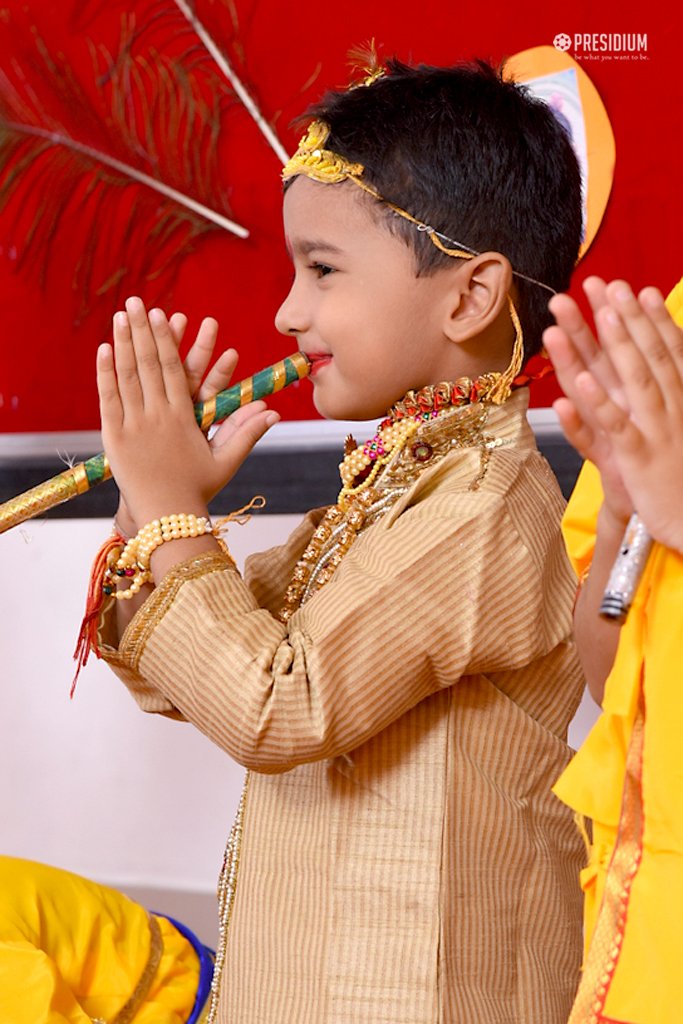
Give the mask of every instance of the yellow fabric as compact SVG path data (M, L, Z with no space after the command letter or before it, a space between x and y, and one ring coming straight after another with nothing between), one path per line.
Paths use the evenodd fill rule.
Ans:
M565 733L580 699L583 681L570 638L575 581L558 530L564 503L550 468L538 452L526 416L526 395L520 390L503 406L490 409L485 432L499 440L478 490L469 490L482 469L479 449L455 449L428 466L385 515L361 532L330 580L297 610L286 625L276 618L295 567L320 516L310 514L283 547L250 558L243 579L227 562L204 556L171 571L137 613L114 652L103 633L101 648L143 709L183 714L231 756L251 769L239 843L239 865L221 986L219 1024L371 1024L448 1022L566 1024L578 977L581 952L581 901L576 879L584 851L569 810L550 794L550 785L570 759Z
M681 912L683 905L683 691L680 668L683 649L683 557L656 544L620 635L615 663L606 683L602 715L553 790L567 804L593 820L593 842L589 863L580 876L585 893L586 974L592 968L590 942L600 909L619 824L627 753L640 696L644 696L645 728L641 789L645 817L641 866L634 880L622 948L604 1007L604 1016L633 1024L671 1024L683 1004L683 972L680 968ZM590 564L595 540L596 519L602 500L599 474L588 462L583 468L564 517L563 528L568 550L578 575ZM683 280L670 295L667 304L677 322L683 323Z
M5 1024L89 1024L95 1018L112 1021L133 993L146 966L150 952L150 930L147 912L122 894L65 871L29 861L0 856L0 1020ZM141 1007L133 1018L135 1024L186 1024L196 999L200 963L190 943L165 918L157 918L163 941L163 953L153 981Z

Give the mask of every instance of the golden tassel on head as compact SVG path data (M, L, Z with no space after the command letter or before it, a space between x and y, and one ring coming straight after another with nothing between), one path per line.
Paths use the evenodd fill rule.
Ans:
M330 133L329 127L323 121L317 120L310 124L305 135L301 139L296 152L283 168L282 177L285 181L301 172L322 183L336 183L350 178L381 201L382 197L373 189L360 181L364 168L362 164L351 163L339 155L323 147ZM374 37L366 43L348 50L348 64L355 71L361 72L363 77L349 85L349 89L369 86L386 73L378 55Z
M365 44L354 47L348 51L348 65L354 71L360 71L364 77L358 82L352 82L349 88L354 88L371 85L379 78L385 75L385 69L379 58L374 37Z

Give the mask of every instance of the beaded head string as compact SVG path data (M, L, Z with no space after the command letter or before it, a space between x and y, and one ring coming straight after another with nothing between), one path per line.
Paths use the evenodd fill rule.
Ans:
M282 170L282 177L285 183L301 173L320 183L335 183L350 181L399 216L413 224L419 232L426 233L431 242L442 252L451 257L469 260L479 256L479 252L454 240L383 197L375 188L363 179L364 164L353 163L324 146L330 133L329 126L320 119L312 122L294 154ZM486 375L495 379L493 386L486 392L486 400L501 405L509 395L514 381L521 369L524 361L523 333L519 317L511 297L507 295L507 302L515 333L511 362L504 371ZM554 295L556 291L548 285L518 271L512 270L513 275L542 288Z

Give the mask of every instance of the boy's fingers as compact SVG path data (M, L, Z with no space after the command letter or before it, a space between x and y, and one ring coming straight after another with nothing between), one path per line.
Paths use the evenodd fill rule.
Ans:
M198 396L200 400L206 400L228 387L234 373L238 359L237 352L233 349L227 349L219 358L208 374L206 378L199 388Z
M188 320L184 313L177 312L172 314L169 319L169 323L173 337L174 342L177 348L179 348L182 342L187 326Z
M115 368L119 395L124 407L142 403L142 392L139 378L136 358L128 316L126 312L120 311L113 316L113 348Z
M205 318L202 322L196 337L185 359L184 366L186 376L192 397L202 399L212 396L215 392L203 395L200 391L200 385L212 357L216 342L218 330L218 322L212 318Z
M240 465L251 451L260 438L264 435L271 426L278 422L280 418L278 414L272 410L263 409L254 411L243 419L229 437L223 441L221 437L222 430L217 433L213 446L214 454L220 461L226 461Z
M157 391L157 383L156 374L150 377L153 389L152 393L155 398L163 396L168 402L190 404L186 375L177 349L169 322L162 310L155 308L149 311L148 320L155 348L156 360L160 376L161 390Z
M96 376L99 400L101 419L103 423L120 423L123 418L123 413L114 364L113 348L108 343L100 345L97 352L96 367Z
M140 387L144 404L149 405L157 402L165 397L165 386L155 337L150 324L147 313L141 299L137 297L129 297L125 303L131 334Z
M239 408L233 413L221 424L211 440L212 447L219 447L230 439L236 431L240 429L248 419L267 410L266 402L258 400Z

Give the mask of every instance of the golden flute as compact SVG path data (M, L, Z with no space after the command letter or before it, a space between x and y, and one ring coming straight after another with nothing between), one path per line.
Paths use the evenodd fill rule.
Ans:
M0 505L0 533L42 513L55 506L89 490L94 486L110 477L111 473L105 453L100 453L83 462L76 465ZM296 352L291 355L217 394L205 402L197 403L194 408L196 421L204 432L214 423L220 422L241 406L270 395L307 376L310 371L310 364L304 353Z

